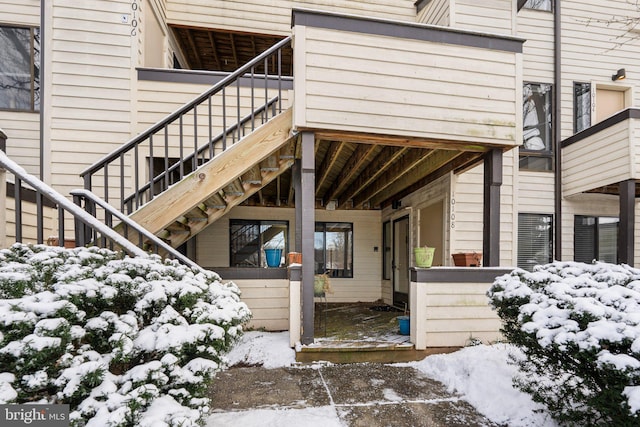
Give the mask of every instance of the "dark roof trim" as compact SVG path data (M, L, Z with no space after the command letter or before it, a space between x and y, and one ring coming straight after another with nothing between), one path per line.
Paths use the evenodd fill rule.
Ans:
M586 138L615 125L625 120L632 119L640 119L640 108L627 108L612 116L566 139L561 142L561 147L563 148L580 141Z
M497 277L510 273L515 268L493 267L434 267L430 268L412 268L410 272L411 281L418 283L493 283Z
M414 4L415 8L416 6L416 11L419 12L427 6L432 0L417 0Z
M138 80L167 82L176 83L204 84L213 86L232 73L209 71L200 71L173 69L137 68ZM274 77L270 77L267 82L268 89L278 89L279 82L283 90L293 89L293 78L284 75L280 80ZM240 78L240 85L244 87L251 87L251 76ZM254 85L264 87L264 83L256 83L264 80L263 75L253 75Z
M292 14L292 27L298 25L352 32L410 39L480 48L518 53L522 53L522 47L525 40L520 38L508 36L490 34L416 23L387 20L383 19L340 14L329 12L300 9L293 9Z
M519 11L523 8L527 1L528 0L517 0L517 10Z

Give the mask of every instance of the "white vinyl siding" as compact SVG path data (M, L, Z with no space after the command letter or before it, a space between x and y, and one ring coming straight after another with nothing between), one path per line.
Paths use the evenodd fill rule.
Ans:
M28 112L0 111L0 126L7 136L7 153L11 159L21 165L29 173L39 177L39 145L40 141L39 130L39 112ZM40 0L22 0L18 2L14 0L0 0L0 25L11 25L35 27L40 27Z
M419 22L432 25L449 26L451 21L450 17L451 11L451 0L432 0L419 12L417 20Z
M455 10L452 25L454 27L499 34L511 34L514 32L513 17L513 8L515 3L510 0L485 0L481 2L474 0L453 0Z
M487 302L486 293L491 285L487 283L443 283L432 282L428 283L411 284L413 300L411 314L411 321L417 324L411 328L416 331L416 348L457 346L462 347L469 345L472 339L479 340L485 343L494 342L502 337L499 332L501 322L495 311L490 308ZM424 314L424 318L418 318L419 314ZM415 309L413 304L420 304Z
M0 0L0 24L10 24L40 27L40 0Z
M527 40L523 46L523 54L524 58L523 69L523 79L524 81L553 83L554 63L554 53L553 14L547 12L543 12L527 9L522 9L517 16L517 35Z
M267 2L258 2L247 0L232 1L216 0L166 0L168 23L172 25L184 25L193 27L214 28L240 32L270 34L286 36L291 33L291 11L295 8L301 8L319 10L404 21L414 22L416 18L416 11L413 0L373 0L369 1L349 0L340 1L330 0L295 1L287 0L274 0Z
M391 37L296 26L294 30L296 62L294 124L300 127L349 131L371 132L380 134L510 145L516 144L516 101L517 55L513 53Z
M451 227L451 253L468 252L482 252L483 244L483 198L484 166L480 165L455 177L453 195L455 202L451 212L455 220ZM514 266L517 247L515 242L517 218L517 203L518 193L514 184L516 179L514 175L514 157L515 149L503 154L503 183L500 188L500 265L507 266Z
M380 211L336 211L316 210L315 222L353 222L354 250L353 278L331 278L331 286L333 293L326 294L329 302L372 302L382 298L381 275L382 252L373 249L382 247L381 219ZM280 208L276 209L263 207L241 207L234 208L231 212L212 224L200 233L197 238L196 261L201 266L215 270L216 267L229 265L229 219L284 220L289 222L290 237L289 248L294 248L295 213L294 209Z
M232 280L240 288L242 302L246 303L252 313L252 317L247 326L249 328L263 328L268 331L280 331L289 329L289 279L283 279L279 280L273 279L262 279L258 280Z
M617 87L621 89L636 85L640 82L637 73L629 73L629 70L640 69L640 55L638 55L638 31L627 32L628 27L622 23L587 22L589 18L597 17L605 20L615 17L637 16L636 6L632 3L624 1L608 1L591 0L584 2L562 1L562 69L563 73L562 110L562 140L573 134L573 81L593 82L597 85ZM613 83L610 77L620 68L627 68L627 79ZM640 91L636 90L632 93L633 99L627 99L627 105L636 106L640 104ZM636 38L630 41L629 37Z
M563 195L568 196L581 192L620 182L629 179L637 179L639 173L638 166L635 160L635 146L638 140L632 141L630 138L632 130L637 128L639 120L630 119L621 122L602 131L570 145L563 149Z
M550 172L522 171L521 170L518 177L518 208L521 212L542 213L554 212L554 174Z
M64 194L82 185L79 173L89 165L128 140L132 132L131 116L132 106L131 97L134 57L132 48L138 41L130 35L131 26L121 22L122 16L130 14L131 2L124 0L105 2L94 0L79 2L71 0L56 0L52 12L52 27L48 36L50 49L48 58L49 76L47 81L50 101L46 110L51 154L50 161L52 186Z
M39 148L39 136L40 132L39 127L39 112L26 112L0 111L0 126L7 137L6 146L7 144L6 153L12 160L16 162L29 173L35 176L39 176L39 167L40 163Z

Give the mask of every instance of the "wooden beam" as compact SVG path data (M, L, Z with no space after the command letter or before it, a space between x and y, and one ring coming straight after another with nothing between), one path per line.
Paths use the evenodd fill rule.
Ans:
M288 109L215 157L190 174L132 214L131 218L153 233L157 233L181 215L221 190L250 169L257 163L268 157L291 139L292 116L291 109Z
M334 181L333 185L323 197L323 204L325 205L331 200L337 200L346 186L354 180L354 177L369 160L369 157L373 155L376 152L381 150L381 146L370 144L357 144L357 148L350 157L338 176Z
M246 183L251 184L261 184L262 182L261 170L259 166L257 165L253 167L249 170L249 171L242 175L242 176L241 180L244 185Z
M234 35L233 33L229 33L230 44L234 60L235 68L239 68L240 66L238 59L237 51L236 49Z
M187 29L188 30L185 30L188 42L193 53L195 61L195 64L190 64L193 68L202 69L202 65L195 42L192 36L191 30Z
M345 142L372 144L412 148L444 149L466 151L485 152L493 148L509 149L520 145L515 143L512 145L484 143L480 142L464 141L429 138L423 138L392 135L387 135L361 132L341 131L334 131L318 129L308 129L315 133L318 139L339 140ZM297 128L299 132L307 129L302 128Z
M348 190L343 193L338 200L338 208L344 207L348 201L353 198L367 187L373 182L401 157L409 150L409 148L391 147L385 147L378 155L365 171L359 175L358 179L350 186Z
M457 173L461 169L465 170L480 163L482 157L482 153L469 152L465 152L435 171L425 176L413 184L410 185L405 188L384 201L380 202L380 206L383 207L390 205L392 200L396 200L406 196L414 192L435 180L451 172Z
M208 31L209 43L210 41L213 58L214 59L216 63L217 69L222 69L222 65L219 59L218 55L217 48L212 31Z
M316 189L322 188L328 178L329 174L340 157L345 148L345 144L337 141L330 141L328 149L323 160L317 169L316 176Z
M354 200L354 204L360 204L369 199L372 206L377 206L383 201L393 196L405 188L418 181L425 176L430 174L439 169L462 154L461 152L448 150L437 150L429 152L426 156L417 152L411 156L407 156L393 168L387 171L386 175L381 177L363 194L358 196L358 200Z

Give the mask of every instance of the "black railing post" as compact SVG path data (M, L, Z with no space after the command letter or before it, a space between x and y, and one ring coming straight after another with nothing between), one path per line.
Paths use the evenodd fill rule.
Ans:
M1 150L6 153L6 143L7 137L3 130L1 128L0 130L0 150Z
M3 205L0 210L0 248L5 248L7 243L7 233L6 210L7 212L6 205L7 197L6 170L0 167L0 198L3 202ZM6 153L6 141L7 137L3 130L0 128L0 150Z

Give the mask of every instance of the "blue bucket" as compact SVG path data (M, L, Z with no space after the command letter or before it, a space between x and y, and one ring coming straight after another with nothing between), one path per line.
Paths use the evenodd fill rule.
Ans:
M399 324L399 328L401 336L402 335L409 335L410 333L410 317L408 316L399 316L397 317Z
M279 267L281 263L282 253L282 249L265 249L265 253L267 265L269 267Z

